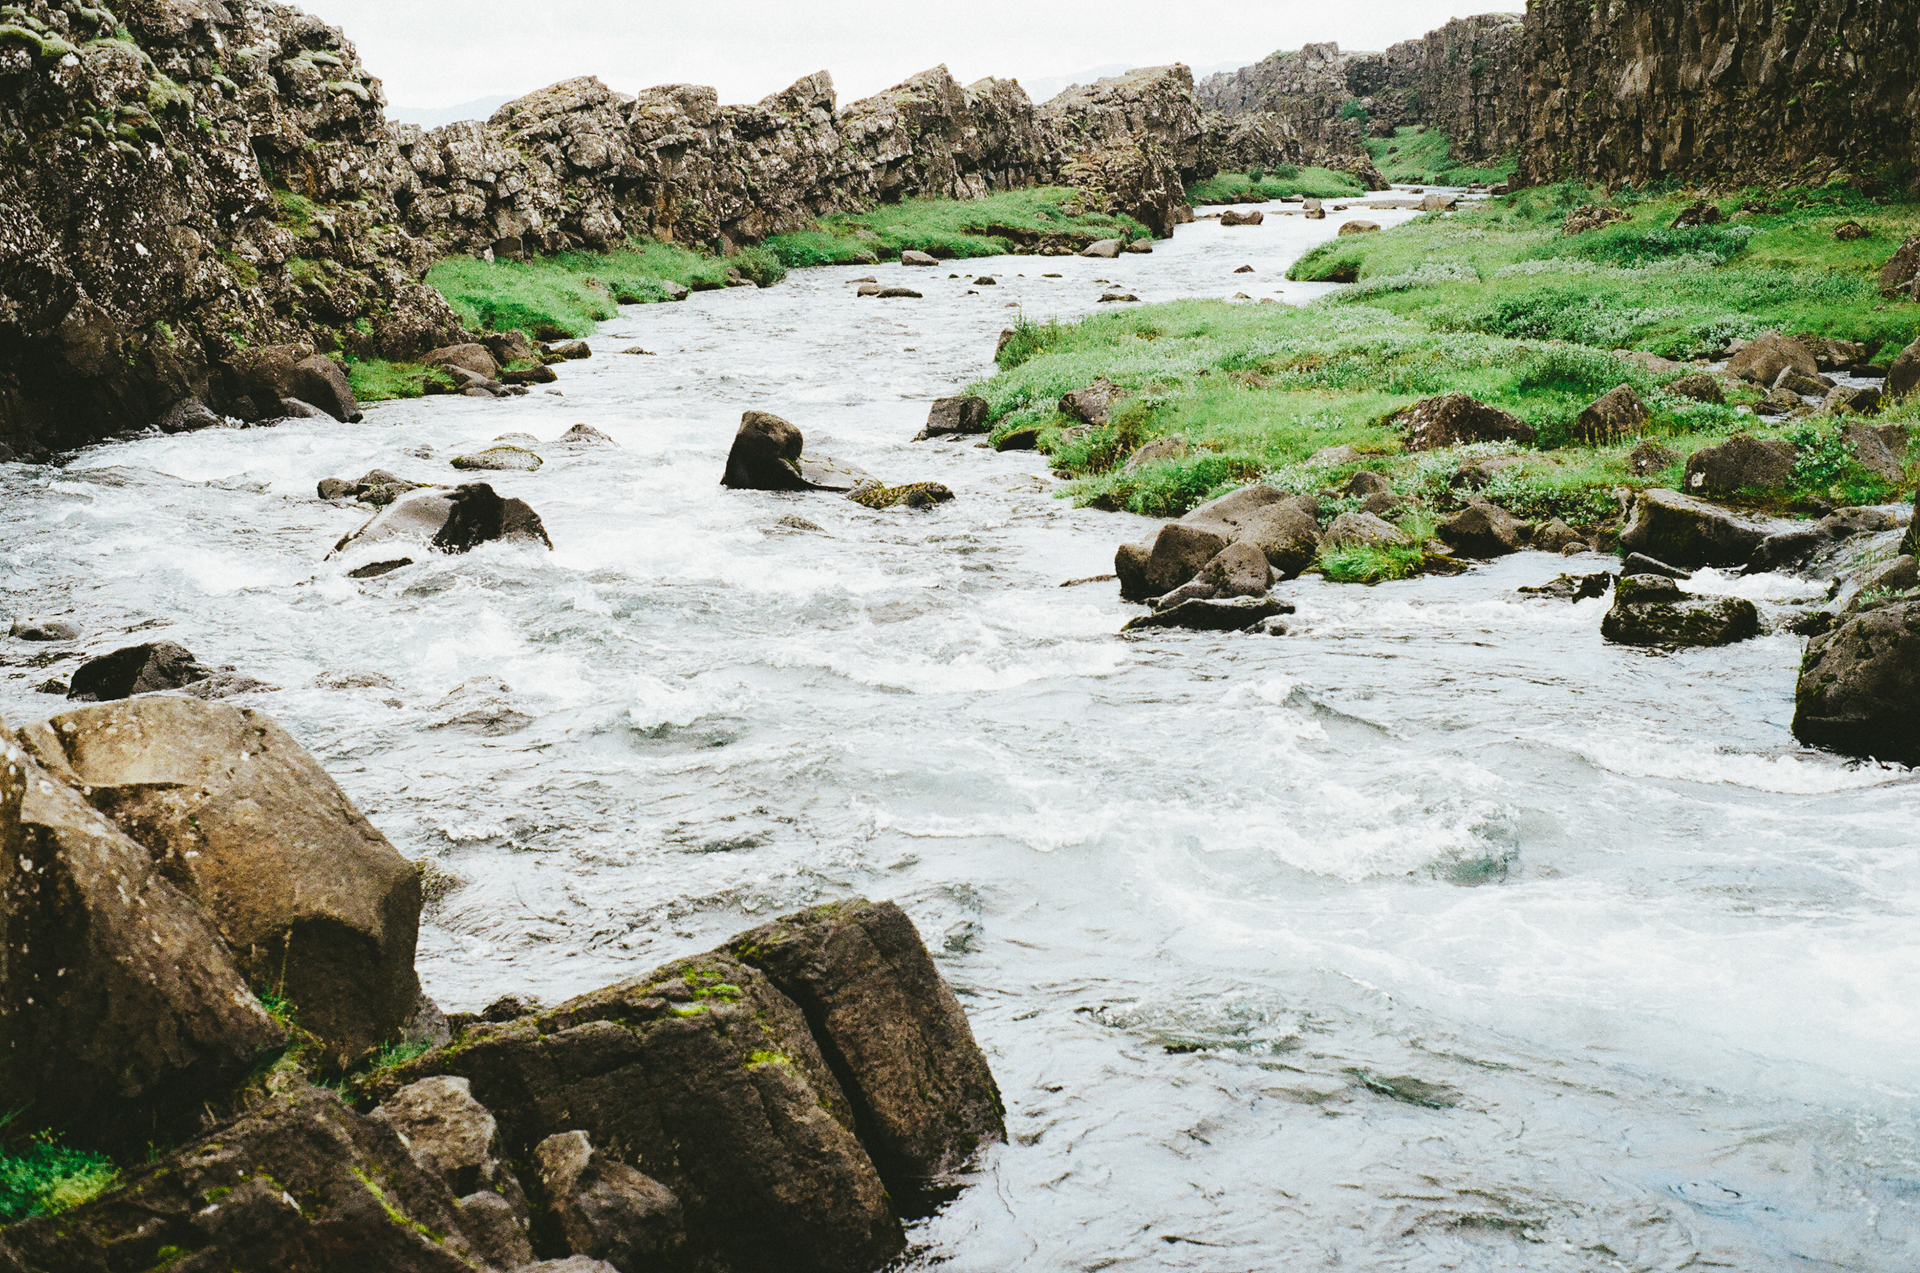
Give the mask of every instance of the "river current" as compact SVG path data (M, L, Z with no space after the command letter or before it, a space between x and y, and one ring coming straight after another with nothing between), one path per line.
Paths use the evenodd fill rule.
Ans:
M373 406L360 426L308 421L102 444L53 469L0 464L0 591L12 612L69 617L86 635L76 647L0 646L0 714L18 725L61 705L32 688L88 654L162 636L280 688L235 699L279 718L437 885L420 937L421 978L446 1009L472 1010L508 991L556 1001L701 949L773 915L849 894L896 899L914 918L966 1008L1005 1093L1010 1134L962 1196L914 1226L912 1268L955 1270L1905 1269L1920 1267L1920 858L1915 775L1802 750L1787 732L1801 641L1787 634L1669 656L1602 644L1601 603L1525 599L1515 588L1606 562L1524 553L1460 576L1363 587L1294 581L1295 635L1116 634L1131 613L1112 584L1060 585L1111 571L1114 546L1154 524L1058 501L1043 456L912 441L930 401L989 373L996 334L1014 318L1086 315L1104 292L1310 301L1327 287L1284 282L1285 265L1340 223L1271 215L1262 227L1187 226L1150 256L812 269L779 284L622 311L555 387L504 403L445 398ZM448 459L509 431L549 440L582 422L615 438L618 448L544 451L544 469L489 477L541 513L556 549L494 546L357 582L321 559L366 513L314 499L315 481L381 467L421 480L455 481ZM895 481L943 481L958 498L933 510L873 512L828 495L725 492L717 481L742 410L771 410L803 428L808 447ZM1702 585L1772 602L1811 595L1804 581L1702 575ZM924 300L856 299L853 278L911 283Z

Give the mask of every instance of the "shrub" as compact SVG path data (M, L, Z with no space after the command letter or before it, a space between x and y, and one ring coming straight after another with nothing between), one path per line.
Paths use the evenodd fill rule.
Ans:
M112 1161L103 1154L66 1147L43 1134L9 1150L0 1150L0 1224L10 1224L38 1215L56 1214L80 1205L108 1190L118 1175Z

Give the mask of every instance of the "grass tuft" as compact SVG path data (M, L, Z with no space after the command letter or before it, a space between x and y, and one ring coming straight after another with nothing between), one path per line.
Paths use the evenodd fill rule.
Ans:
M1147 229L1133 218L1092 207L1086 193L1067 187L1043 187L991 195L973 200L926 198L885 205L870 212L841 214L823 218L806 230L773 237L763 247L787 267L870 263L898 258L905 250L950 254L956 259L1001 255L1012 251L1021 238L1067 234L1088 241L1100 238L1151 238Z
M1510 181L1517 167L1517 156L1509 155L1481 167L1451 159L1452 142L1448 135L1437 130L1403 126L1397 128L1391 139L1371 139L1366 144L1376 168L1393 183L1407 185L1465 186L1472 184L1490 185Z

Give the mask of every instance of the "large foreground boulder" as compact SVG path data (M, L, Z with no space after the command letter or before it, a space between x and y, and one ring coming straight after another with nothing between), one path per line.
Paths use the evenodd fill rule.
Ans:
M731 489L778 490L796 491L810 488L798 469L805 439L800 430L789 422L767 412L749 411L744 413L729 454L721 483Z
M1219 529L1182 522L1171 522L1162 526L1151 541L1145 544L1123 544L1116 550L1115 567L1123 600L1146 601L1165 594L1191 580L1232 541Z
M718 952L676 962L644 976L572 1000L549 1012L501 1024L474 1024L452 1043L374 1079L374 1092L440 1074L468 1078L473 1095L497 1116L507 1153L524 1162L550 1136L583 1131L597 1150L666 1186L682 1206L689 1244L737 1270L849 1273L879 1268L905 1248L904 1233L873 1163L857 1137L854 1106L815 1041L803 1012L759 970Z
M1767 535L1783 527L1739 517L1725 509L1673 491L1654 488L1642 491L1636 500L1628 526L1621 534L1621 545L1624 552L1635 552L1687 569L1744 565Z
M421 897L418 873L367 820L306 751L272 720L251 710L163 695L75 710L22 730L22 740L37 762L74 787L147 852L172 883L205 908L249 983L273 988L293 1004L300 1025L321 1039L333 1064L350 1064L398 1035L420 996L413 964Z
M441 1181L415 1163L391 1125L357 1114L322 1089L302 1086L185 1148L127 1171L117 1188L73 1211L16 1225L0 1232L0 1265L33 1273L84 1273L171 1268L246 1273L403 1273L473 1273L487 1266L465 1233L451 1193Z
M1920 657L1920 601L1904 601L1868 611L1809 641L1799 675L1792 729L1801 742L1849 755L1912 765L1920 763Z
M207 1103L218 1101L263 1059L285 1045L286 1035L260 1007L203 910L169 882L149 852L0 736L0 1003L0 1060L7 1111L19 1110L22 1128L52 1124L85 1141L134 1150L170 1134Z
M912 921L895 903L858 900L817 907L739 936L727 946L736 957L758 968L800 1008L852 1104L862 1140L889 1189L901 1200L919 1194L968 1163L984 1145L1005 1141L1004 1108L1000 1093L960 1006L935 967Z
M942 436L969 434L985 434L988 430L989 403L976 396L965 395L939 399L932 404L926 424L916 440Z
M1232 543L1248 543L1261 550L1277 577L1284 579L1296 577L1315 560L1320 542L1316 503L1309 497L1289 495L1265 484L1252 484L1195 508L1180 519L1183 524L1217 533Z
M1437 449L1471 442L1504 441L1531 443L1536 438L1533 427L1508 412L1484 403L1463 392L1453 392L1417 402L1400 417L1399 424L1406 434L1406 449L1416 451Z
M1751 601L1735 597L1706 598L1684 593L1675 580L1663 575L1629 575L1616 583L1614 603L1602 620L1602 635L1607 641L1631 645L1671 648L1684 647L1724 646L1759 635L1758 611Z

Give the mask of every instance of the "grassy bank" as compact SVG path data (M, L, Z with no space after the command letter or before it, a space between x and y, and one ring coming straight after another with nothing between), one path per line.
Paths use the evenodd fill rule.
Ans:
M1063 236L1079 243L1114 237L1127 239L1151 237L1140 221L1091 206L1082 192L1068 187L1044 187L990 195L977 200L911 199L863 213L840 214L822 219L806 230L770 238L763 247L783 265L792 268L820 265L873 263L898 257L905 250L917 250L961 259L1005 254L1037 240Z
M1400 126L1392 139L1372 139L1365 143L1377 169L1392 182L1398 184L1457 186L1476 184L1495 184L1510 181L1517 167L1517 156L1507 156L1490 164L1478 166L1459 162L1450 157L1451 138L1441 131Z
M1271 170L1262 170L1258 174L1224 172L1188 188L1188 201L1195 206L1229 204L1250 198L1270 200L1297 197L1329 199L1360 196L1366 192L1362 183L1348 174L1323 168L1284 165Z
M1021 326L1003 350L999 373L973 389L990 402L995 437L1032 427L1078 503L1170 516L1255 479L1298 493L1336 490L1360 467L1386 474L1397 492L1416 501L1407 530L1421 536L1430 517L1459 503L1462 461L1511 457L1487 478L1484 494L1526 519L1560 518L1586 531L1616 524L1625 490L1681 484L1686 457L1737 432L1793 439L1803 451L1790 488L1759 501L1779 511L1818 500L1847 504L1887 500L1912 483L1880 479L1857 464L1833 417L1765 420L1739 408L1758 401L1756 388L1729 384L1726 405L1698 403L1664 388L1695 365L1653 371L1610 351L1623 346L1670 354L1718 351L1730 337L1780 327L1900 348L1920 333L1920 306L1881 303L1869 276L1920 219L1920 207L1867 205L1851 193L1801 197L1805 205L1698 232L1666 230L1684 199L1634 199L1628 225L1567 239L1558 228L1567 208L1590 198L1586 191L1531 191L1475 214L1420 220L1393 231L1338 240L1303 260L1294 277L1317 277L1331 262L1350 261L1363 284L1310 308L1194 300L1100 315L1075 324ZM1537 445L1483 444L1442 452L1407 453L1395 415L1421 398L1458 389L1508 410L1536 427ZM1655 473L1632 473L1626 460L1638 438L1599 448L1575 445L1569 430L1588 403L1621 384L1632 385L1654 413L1645 433L1671 451L1672 461ZM1076 427L1056 409L1060 395L1105 375L1129 391L1105 428ZM1141 443L1170 434L1187 439L1189 455L1126 472L1125 461ZM1330 576L1379 578L1412 568L1376 552L1367 562L1322 561ZM1850 212L1874 227L1872 239L1840 244L1831 229ZM1920 401L1887 410L1877 422L1920 424ZM1358 461L1314 463L1315 454L1342 444L1361 453Z

